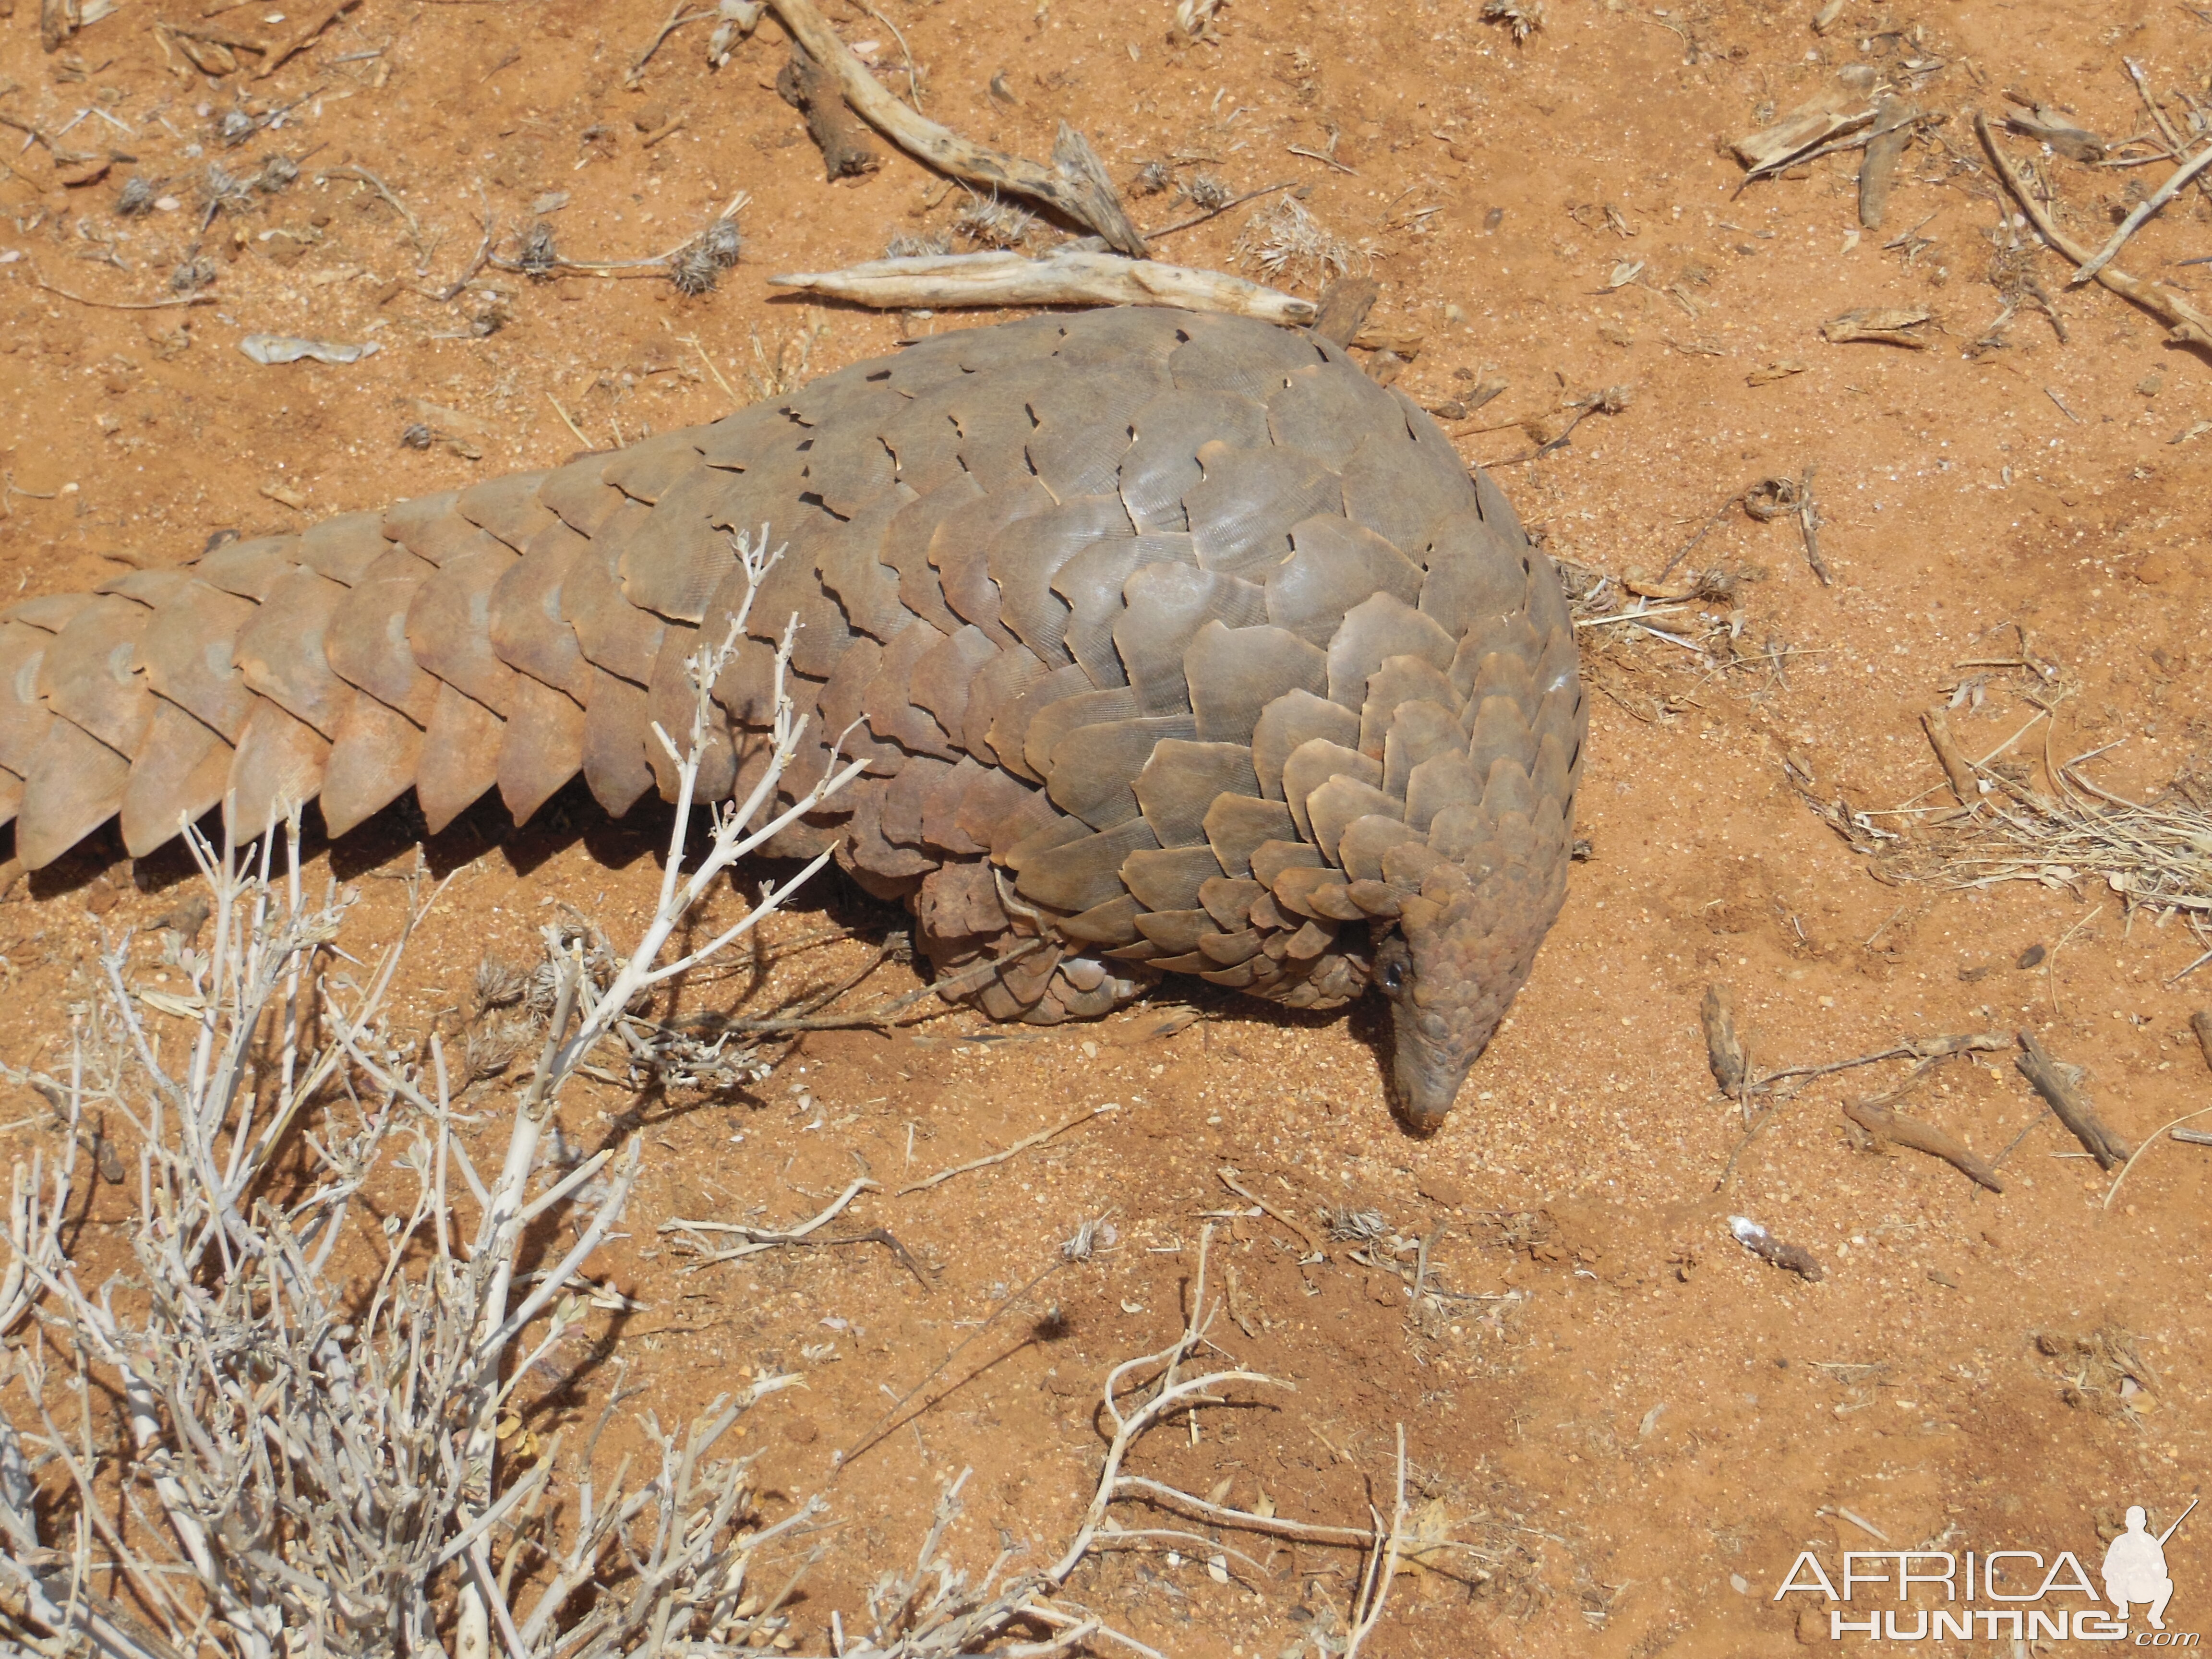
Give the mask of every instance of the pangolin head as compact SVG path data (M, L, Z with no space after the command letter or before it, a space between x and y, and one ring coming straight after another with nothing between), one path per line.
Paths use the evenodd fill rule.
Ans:
M1441 1127L1474 1061L1480 1056L1522 984L1564 895L1563 872L1540 875L1526 866L1474 870L1449 863L1430 872L1418 893L1403 897L1395 927L1379 933L1373 955L1373 981L1392 1006L1394 1032L1390 1078L1395 1106L1410 1127L1426 1133Z

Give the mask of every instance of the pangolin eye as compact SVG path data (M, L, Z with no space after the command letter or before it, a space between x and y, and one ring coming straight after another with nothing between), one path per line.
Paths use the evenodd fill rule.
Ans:
M1403 988L1405 974L1402 965L1394 961L1386 963L1382 968L1381 975L1382 982L1386 990L1395 993Z

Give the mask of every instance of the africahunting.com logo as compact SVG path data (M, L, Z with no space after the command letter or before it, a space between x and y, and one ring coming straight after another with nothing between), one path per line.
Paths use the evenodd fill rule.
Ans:
M2014 1548L1983 1553L1892 1549L1844 1552L1839 1572L1833 1574L1812 1550L1802 1551L1771 1599L1778 1602L1799 1594L1823 1597L1830 1640L1855 1636L1893 1642L2008 1639L2012 1642L2124 1641L2141 1647L2196 1647L2199 1634L2167 1629L2165 1616L2176 1592L2165 1550L2198 1501L2195 1498L2162 1532L2151 1532L2149 1513L2141 1504L2127 1508L2124 1528L2106 1542L2095 1583L2074 1551L2062 1551L2048 1561L2039 1551ZM2146 1628L2133 1629L2130 1616L2139 1610Z

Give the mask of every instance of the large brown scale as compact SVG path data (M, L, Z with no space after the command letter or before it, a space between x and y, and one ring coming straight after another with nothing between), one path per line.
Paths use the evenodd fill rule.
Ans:
M611 815L675 780L650 727L690 728L686 657L724 635L744 588L732 532L786 544L746 623L755 639L714 690L731 723L701 776L702 794L726 797L765 757L775 641L795 613L797 701L811 714L807 747L781 787L794 799L822 777L837 739L868 771L773 850L836 856L870 892L908 903L931 961L994 1018L1045 1023L1102 1013L1174 971L1305 1009L1339 1006L1376 984L1395 1004L1395 1097L1417 1125L1439 1121L1519 986L1562 901L1586 714L1559 580L1489 479L1470 472L1431 418L1321 339L1241 319L1122 308L947 333L825 377L790 398L560 467L329 521L0 611L0 816L35 869L118 816L126 850L143 856L228 799L241 840L309 799L339 836L411 788L433 832L495 787L520 822L579 774Z

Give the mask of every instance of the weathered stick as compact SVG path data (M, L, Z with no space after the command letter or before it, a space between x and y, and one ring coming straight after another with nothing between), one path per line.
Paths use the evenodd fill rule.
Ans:
M2169 292L2156 289L2109 264L2095 273L2097 282L2169 325L2170 339L2212 349L2212 319ZM2077 265L2087 263L2091 254L2057 229L2041 204L2036 202L1996 145L1985 114L1976 112L1975 128L2001 179L2046 243Z
M1188 267L1099 253L1064 253L1036 260L1009 251L958 255L922 256L872 261L835 271L771 275L769 283L878 308L947 308L1075 304L1163 306L1246 316L1285 326L1309 327L1317 316L1315 303L1243 279Z
M2134 1155L2130 1146L2101 1121L2075 1079L2074 1068L2063 1065L2047 1054L2032 1031L2023 1030L2017 1035L2022 1054L2014 1059L2017 1068L2043 1097L2057 1117L2106 1170L2124 1164Z
M1822 522L1814 497L1813 484L1817 464L1808 463L1801 481L1798 507L1801 532L1808 562L1822 586L1832 586L1832 578L1822 558L1819 540L1819 530Z
M1980 800L1980 792L1970 766L1957 746L1949 728L1946 711L1941 708L1931 708L1923 712L1921 721L1953 791L1962 805L1972 807Z
M1942 1130L1866 1099L1847 1103L1843 1109L1845 1116L1874 1136L1944 1160L1989 1190L2001 1194L2004 1190L1992 1166L1969 1148Z
M956 178L996 190L1009 191L1041 201L1102 236L1110 246L1133 258L1144 258L1149 250L1122 206L1097 156L1080 134L1062 123L1051 168L981 146L924 117L902 102L854 55L810 0L769 0L787 32L814 59L835 75L846 100L860 116L910 155Z
M1341 276L1328 284L1320 295L1313 331L1339 345L1349 346L1359 331L1379 296L1379 287L1372 279L1363 276Z
M882 158L872 143L869 129L848 111L836 78L796 40L791 43L789 58L776 77L778 95L804 116L810 136L821 154L829 180L872 173L882 166Z
M1290 1215L1240 1182L1237 1171L1231 1168L1223 1168L1217 1172L1225 1187L1234 1194L1248 1200L1272 1218L1297 1234L1306 1244L1310 1254L1319 1255L1324 1254L1322 1242L1307 1228Z
M1118 1101L1087 1109L1055 1126L1025 1137L998 1152L950 1168L897 1189L896 1196L903 1196L931 1188L955 1176L1003 1163L1026 1150L1046 1142L1103 1114L1118 1109Z
M1731 1098L1738 1097L1748 1074L1747 1057L1735 1028L1732 991L1725 985L1716 982L1708 985L1701 1006L1701 1018L1711 1072L1723 1093Z
M359 0L331 0L304 18L299 27L284 41L274 44L269 48L255 79L267 78L291 58L313 42L333 21L356 4Z
M2149 197L2136 206L2099 252L2080 265L2069 280L2069 287L2079 286L2093 279L2116 257L2125 242L2148 220L2209 165L2212 165L2212 149L2207 149L2181 166Z
M1861 226L1870 230L1882 228L1898 164L1909 144L1920 112L1899 100L1886 97L1878 106L1875 123L1867 143L1858 178L1858 209Z

